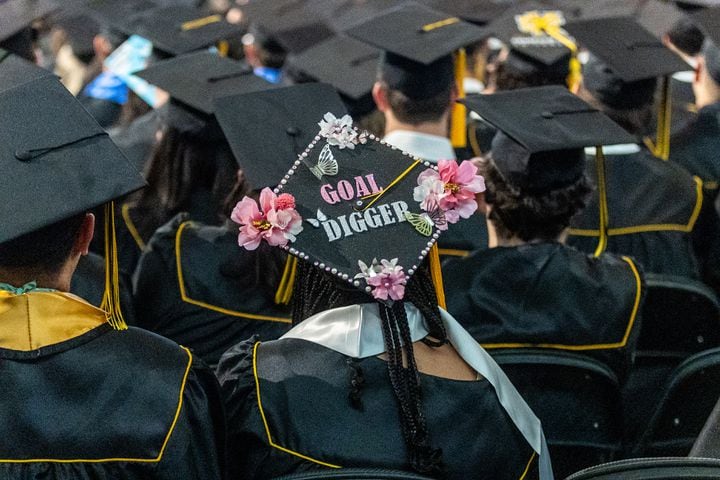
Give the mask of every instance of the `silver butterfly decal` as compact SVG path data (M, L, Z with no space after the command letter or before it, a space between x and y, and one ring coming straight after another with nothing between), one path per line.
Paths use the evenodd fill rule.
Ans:
M317 165L311 166L309 168L312 173L319 179L322 179L322 176L335 176L338 174L339 168L338 164L330 148L330 145L326 144L322 149L320 153Z
M316 218L307 218L306 221L316 228L319 228L321 223L322 222L326 221L328 219L326 215L319 209L317 211Z

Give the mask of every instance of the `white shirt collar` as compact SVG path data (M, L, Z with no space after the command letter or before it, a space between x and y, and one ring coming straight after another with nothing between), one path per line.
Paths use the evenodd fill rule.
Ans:
M637 144L632 143L630 144L622 144L606 146L602 147L603 154L607 156L618 155L626 155L633 154L637 153L641 151L641 147ZM594 156L596 153L596 147L588 147L584 149L586 154Z
M389 144L423 160L425 160L435 163L440 160L448 160L456 158L454 150L451 143L448 138L435 135L406 130L394 130L386 135L383 140Z
M378 303L367 303L326 310L305 320L286 333L282 338L294 338L312 342L354 358L365 358L386 352L381 329L379 307ZM540 421L534 414L500 368L491 357L474 339L449 313L441 309L441 316L450 342L465 362L486 379L493 387L500 403L523 436L539 456L541 480L553 480L552 470ZM427 336L428 331L421 313L413 304L404 303L413 343Z

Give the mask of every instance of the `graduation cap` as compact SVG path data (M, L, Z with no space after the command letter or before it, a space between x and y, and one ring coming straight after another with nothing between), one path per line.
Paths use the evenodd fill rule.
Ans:
M315 81L328 83L335 87L349 104L351 109L356 108L363 112L368 109L362 107L369 104L371 110L375 106L371 96L372 88L377 76L377 65L382 51L367 44L346 36L335 36L314 46L299 54L288 59L288 66L290 70L294 70Z
M703 47L702 52L707 70L710 75L716 82L720 83L720 7L709 8L693 15L693 19L700 27L706 37Z
M188 53L215 45L219 41L228 39L241 34L243 30L241 26L227 22L221 14L210 14L200 9L189 7L174 6L168 7L152 8L129 18L127 22L120 22L118 27L128 34L136 34L151 40L155 48L172 56Z
M53 76L53 73L34 64L6 50L0 48L0 92L4 91L21 84L39 78L47 76Z
M114 222L110 202L144 186L145 182L140 174L113 143L108 135L54 76L43 76L0 92L0 119L4 127L0 130L0 163L5 187L0 191L0 216L3 220L3 227L0 231L0 243L9 241L105 204L106 267L108 271L103 307L108 311L109 323L118 329L126 328L119 309L117 254L114 248Z
M591 63L584 71L584 82L587 89L599 96L603 104L624 106L634 98L641 99L653 93L657 77L663 77L662 96L659 106L657 133L655 142L646 141L652 152L658 157L665 159L669 158L670 116L671 107L670 90L670 83L667 76L675 72L687 70L688 66L684 61L631 17L614 17L572 22L566 25L566 29L585 47L606 65Z
M276 186L298 156L317 134L317 120L329 110L343 116L346 112L342 101L332 85L318 83L305 84L227 97L216 99L216 115L236 158L255 188L270 187Z
M370 293L379 301L401 300L405 280L411 276L426 257L435 258L438 269L436 241L452 217L446 205L440 206L436 198L423 191L423 201L414 193L420 182L429 177L442 181L454 181L453 188L464 193L482 191L482 179L472 175L460 182L451 172L454 160L436 167L388 145L372 135L356 131L349 116L337 118L332 112L322 117L314 139L299 155L274 191L264 190L260 196L261 208L267 209L272 197L278 195L273 204L276 213L261 217L249 209L254 201L248 198L240 202L233 213L233 220L242 225L239 240L240 245L252 249L265 239L271 244L282 246L292 255L336 277L340 281ZM467 164L460 167L473 173L475 168ZM438 169L446 168L442 180ZM284 219L281 225L275 220Z
M332 36L334 32L325 19L322 10L316 6L317 2L302 0L254 0L240 7L244 16L254 27L256 35L265 35L276 40L287 52L298 53L323 40Z
M408 97L415 100L433 97L448 89L455 82L459 97L464 97L463 78L466 68L466 59L463 47L477 42L488 37L486 30L458 18L413 2L409 2L388 10L347 30L348 34L385 51L380 66L382 78L391 89L399 90ZM464 147L467 139L465 121L467 112L459 105L452 110L450 138L454 147ZM458 52L453 63L452 52Z
M433 8L461 18L466 21L477 24L482 25L489 23L501 16L505 11L513 5L514 0L431 0L423 3Z
M197 52L161 61L138 73L137 76L158 87L168 92L173 99L205 115L212 115L215 110L214 98L271 88L274 86L260 77L255 76L249 67L241 63L210 52Z
M0 42L5 41L27 27L31 25L33 21L46 15L60 7L54 0L4 0L0 2Z
M561 86L546 86L502 92L490 95L473 95L461 101L500 131L493 140L491 151L496 166L510 184L522 190L540 192L556 189L574 183L583 175L585 166L584 147L631 143L635 141L634 137L601 112Z

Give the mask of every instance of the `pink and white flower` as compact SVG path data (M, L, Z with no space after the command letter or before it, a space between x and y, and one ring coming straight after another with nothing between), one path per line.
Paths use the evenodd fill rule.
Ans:
M389 261L384 258L379 264L375 258L369 266L359 259L358 263L361 273L357 274L355 278L364 278L367 284L372 288L371 292L374 298L381 300L402 300L404 296L406 283L407 279L402 266L397 265L398 259L395 258Z
M483 177L477 174L477 167L469 161L465 160L459 166L455 160L439 160L438 165L438 170L428 169L422 172L417 179L418 185L414 190L414 200L420 202L422 210L429 211L435 202L445 214L448 223L456 223L461 218L469 218L478 208L475 198L475 194L485 191L485 185Z
M249 250L255 250L263 239L270 245L284 247L290 242L294 242L297 235L303 230L301 217L295 209L295 200L292 195L285 193L278 196L269 188L264 188L260 194L259 205L253 199L246 196L236 205L231 215L231 219L240 225L238 240L239 245Z
M328 144L332 146L336 146L342 149L346 148L353 149L358 142L358 132L352 127L353 122L352 118L347 114L339 119L329 112L324 115L324 119L319 122L320 130L319 134L326 139Z

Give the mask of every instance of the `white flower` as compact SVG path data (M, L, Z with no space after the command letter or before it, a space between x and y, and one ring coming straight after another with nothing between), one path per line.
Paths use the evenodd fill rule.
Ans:
M356 274L354 278L358 279L362 278L367 279L378 275L382 272L383 268L378 262L376 258L374 258L370 266L366 265L362 260L358 260L358 265L361 273ZM397 259L394 260L397 261ZM386 260L383 261L386 262Z
M422 207L426 210L427 203L433 199L438 200L444 196L445 192L445 183L438 177L436 178L428 176L418 180L418 186L413 189L413 198L416 202L420 202Z
M337 146L342 149L347 148L353 149L358 142L358 135L352 126L352 118L347 114L339 119L335 117L332 113L327 112L322 121L317 124L320 126L320 135L327 139L327 143L333 146Z

